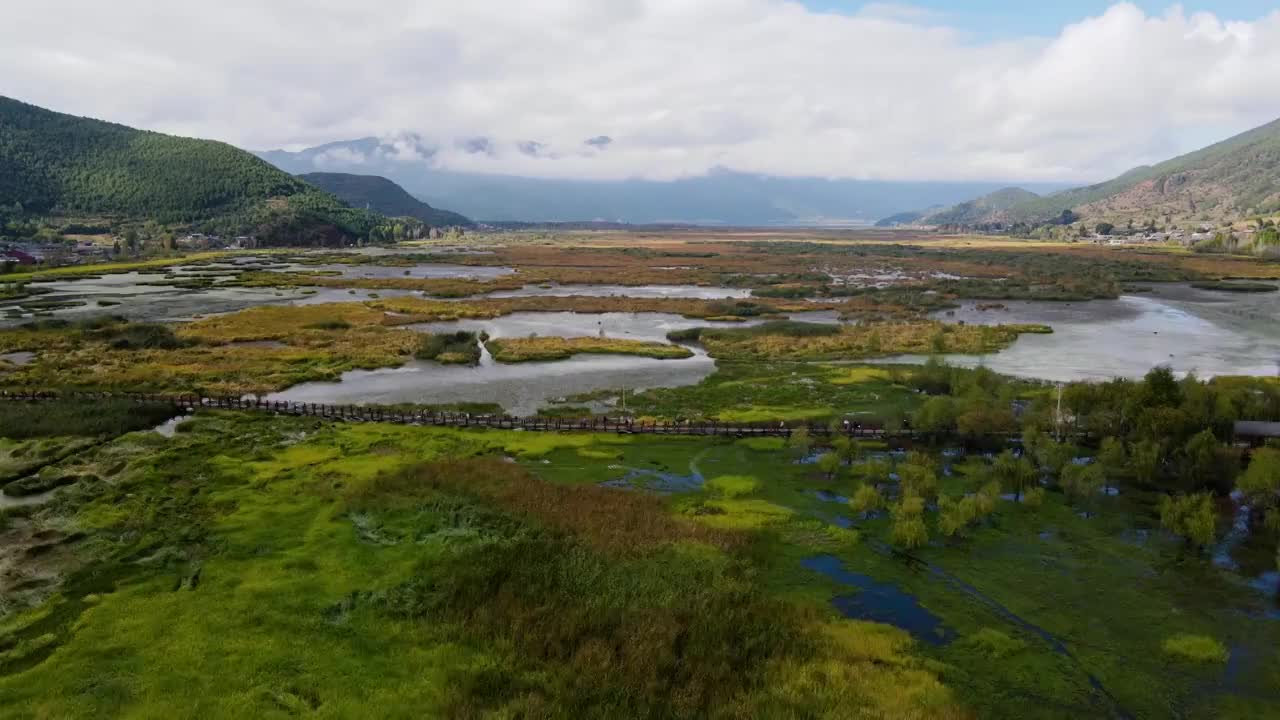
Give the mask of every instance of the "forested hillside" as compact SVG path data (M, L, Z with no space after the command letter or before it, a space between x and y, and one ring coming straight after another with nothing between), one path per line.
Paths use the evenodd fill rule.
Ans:
M333 194L354 208L367 208L391 217L411 217L433 226L469 226L473 224L469 219L458 213L435 208L415 198L394 182L381 176L340 173L311 173L299 176L302 180Z
M152 220L167 225L185 225L222 234L254 234L268 244L308 243L366 236L382 219L374 213L349 208L335 197L277 169L248 153L221 142L176 137L54 112L0 96L0 204L30 215L75 217L88 216L120 220Z
M1091 224L1099 221L1149 223L1161 226L1175 224L1217 224L1280 211L1280 119L1210 146L1152 166L1139 167L1103 183L1040 196L1025 191L1003 192L925 216L918 222L941 225L963 225L973 227L1022 225L1031 227L1070 218ZM987 200L1000 195L1000 202L992 203Z

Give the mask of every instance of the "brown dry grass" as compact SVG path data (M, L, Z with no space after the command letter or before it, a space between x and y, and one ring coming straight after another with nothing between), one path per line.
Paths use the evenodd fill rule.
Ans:
M557 485L535 478L520 466L492 458L474 458L430 463L404 473L384 475L347 497L349 506L367 505L381 496L404 497L424 497L440 492L481 497L495 502L504 509L533 519L545 527L576 536L596 549L616 553L627 553L673 542L696 542L726 550L741 546L748 537L742 533L711 528L672 516L661 497L592 485L574 486Z

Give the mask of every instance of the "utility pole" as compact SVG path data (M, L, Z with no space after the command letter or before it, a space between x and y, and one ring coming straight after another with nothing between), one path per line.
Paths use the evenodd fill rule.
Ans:
M1061 443L1062 437L1061 427L1062 423L1062 407L1063 385L1061 382L1057 384L1057 405L1055 421L1056 428L1057 442Z

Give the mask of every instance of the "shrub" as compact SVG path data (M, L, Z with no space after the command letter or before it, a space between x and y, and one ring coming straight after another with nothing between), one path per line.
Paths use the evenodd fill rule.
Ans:
M453 333L424 334L418 348L415 352L415 358L422 360L434 360L443 364L478 364L482 356L477 333L465 331L458 331Z
M1207 663L1225 663L1229 656L1229 651L1220 641L1207 636L1187 634L1181 634L1169 638L1163 644L1163 648L1166 653L1180 659L1194 662Z
M73 399L60 399L34 402L0 402L0 436L16 439L73 435L90 437L112 436L154 427L179 414L179 409L173 405L138 403L123 399L111 399L86 402Z
M864 484L859 486L849 504L851 509L855 512L864 513L875 511L884 507L884 500L880 492L874 485L868 484Z
M960 643L971 648L990 659L999 659L1019 652L1026 648L1026 643L997 630L990 628L983 628L977 632L964 638Z
M1195 495L1186 495L1175 497L1165 495L1161 498L1158 506L1162 527L1186 539L1188 543L1201 547L1209 545L1215 538L1217 517L1213 505L1212 497L1207 492Z
M756 478L748 476L720 476L706 480L705 487L714 493L726 498L734 498L751 494L759 488L760 484Z
M307 329L322 330L344 330L352 328L350 323L342 319L333 319L310 324L303 326Z

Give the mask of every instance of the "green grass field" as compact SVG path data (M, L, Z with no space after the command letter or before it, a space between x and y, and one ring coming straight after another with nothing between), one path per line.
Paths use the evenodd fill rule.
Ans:
M52 470L88 478L64 488L48 505L3 510L0 564L23 557L25 574L0 576L0 717L369 717L1101 717L1119 710L1133 717L1253 718L1280 717L1280 623L1255 619L1262 601L1251 589L1159 533L1137 534L1152 512L1140 497L1099 498L1087 520L1054 492L1038 510L1006 501L964 541L932 542L907 560L887 550L887 519L863 521L836 496L851 497L864 474L841 468L832 480L776 441L467 431L214 413L186 422L171 439L147 431L127 434L56 461ZM804 566L815 555L908 593L951 639L940 645L887 624L840 616L830 601L859 591ZM982 460L968 459L941 481L944 494L973 490ZM1228 651L1227 662L1187 659L1217 643Z

